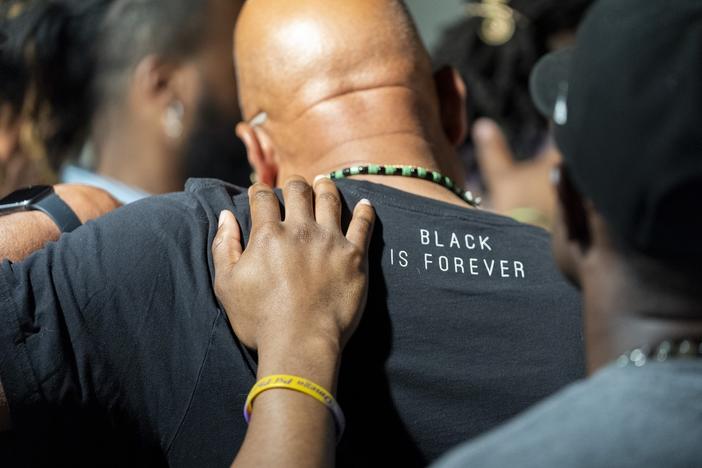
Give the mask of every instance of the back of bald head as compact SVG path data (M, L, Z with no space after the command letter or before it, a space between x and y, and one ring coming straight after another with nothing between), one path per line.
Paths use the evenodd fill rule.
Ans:
M321 104L351 93L389 87L402 87L414 90L419 94L433 91L431 62L405 6L401 0L247 0L237 23L235 42L235 54L242 110L246 119L264 111L272 121L293 122Z

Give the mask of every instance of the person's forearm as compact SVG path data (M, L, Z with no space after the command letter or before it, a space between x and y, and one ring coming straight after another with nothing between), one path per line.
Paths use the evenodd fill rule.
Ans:
M54 222L44 213L37 211L11 213L0 217L0 260L9 260L15 262L22 260L34 252L44 247L48 242L57 240L60 236L61 232ZM8 404L1 381L0 383L0 432L11 430L12 429Z
M268 390L256 398L250 425L243 445L232 466L237 468L277 466L300 467L326 467L334 465L336 430L331 412L323 405L308 395L289 390ZM335 394L340 348L321 339L309 341L291 339L260 349L257 380L276 374L287 374L306 378Z
M57 240L60 236L60 231L54 222L44 213L37 211L29 211L0 216L0 259L8 259L14 262L22 260L34 252L44 247L48 242Z
M5 259L15 262L22 260L34 252L44 247L48 242L57 240L60 236L61 232L54 222L44 213L37 211L21 212L0 216L0 261ZM12 430L8 403L0 381L0 432Z

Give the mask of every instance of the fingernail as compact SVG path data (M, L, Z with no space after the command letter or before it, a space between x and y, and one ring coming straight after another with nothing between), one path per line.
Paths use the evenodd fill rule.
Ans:
M224 219L224 215L226 212L226 210L224 210L220 212L218 220L218 226L220 229L223 225L225 220Z
M319 175L314 179L313 184L313 186L316 186L318 182L325 179L329 179L329 176L327 175Z
M359 203L361 205L371 206L372 208L372 203L367 199L363 198L365 199L360 200Z

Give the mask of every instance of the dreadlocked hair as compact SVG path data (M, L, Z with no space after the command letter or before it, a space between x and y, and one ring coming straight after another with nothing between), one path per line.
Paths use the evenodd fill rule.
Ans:
M532 69L539 59L551 49L549 42L558 34L574 32L593 0L514 0L506 3L515 11L515 33L506 43L499 45L489 45L481 37L484 18L468 15L447 29L433 55L436 63L456 66L465 80L469 91L468 113L471 121L481 117L487 117L496 121L505 132L518 158L530 157L539 149L547 130L547 122L533 105L528 88L529 77Z

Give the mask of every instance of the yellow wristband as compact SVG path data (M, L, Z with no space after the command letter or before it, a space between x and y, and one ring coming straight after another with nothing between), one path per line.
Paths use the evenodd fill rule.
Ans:
M308 395L320 402L330 410L333 416L336 425L337 433L337 438L340 440L345 428L345 418L340 407L332 395L327 390L311 381L302 377L280 374L282 375L273 375L263 378L254 385L247 398L244 408L244 417L248 424L250 420L253 409L253 402L259 395L266 391L274 389L285 389L294 391Z

